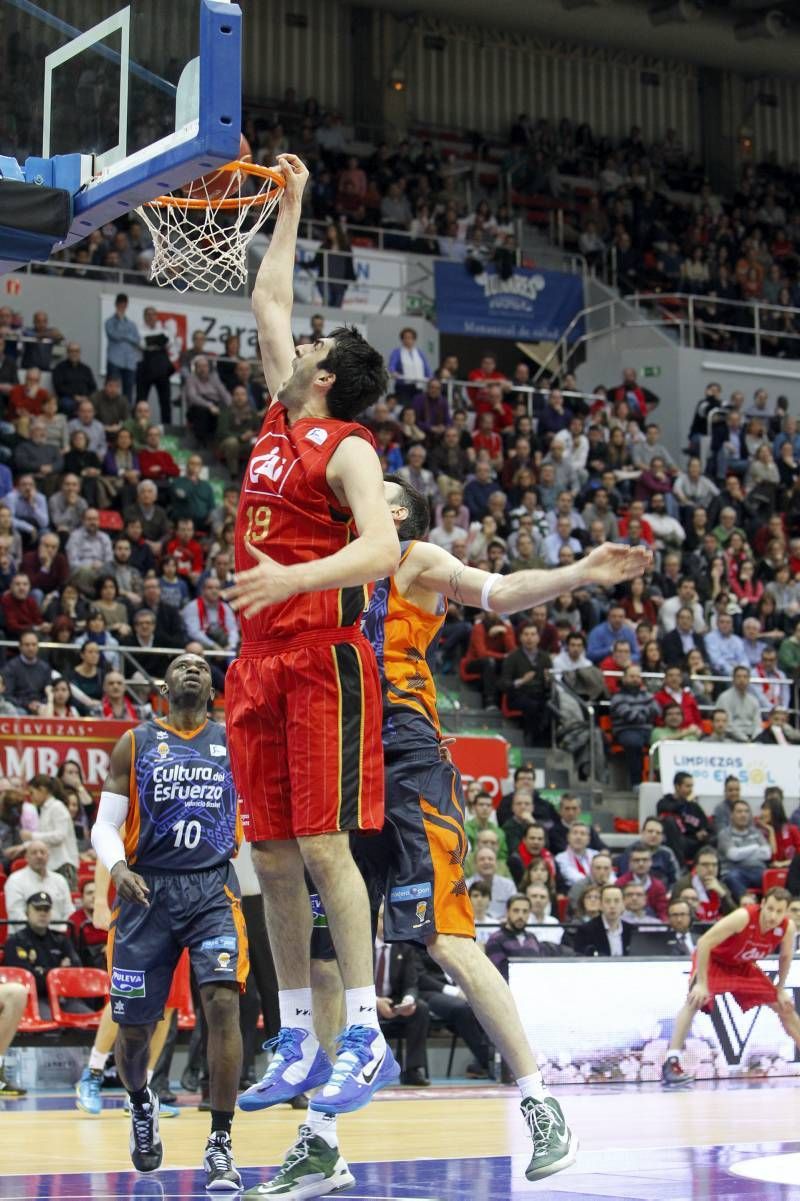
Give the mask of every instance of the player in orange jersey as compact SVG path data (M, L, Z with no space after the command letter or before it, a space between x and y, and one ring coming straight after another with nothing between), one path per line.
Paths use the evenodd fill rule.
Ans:
M698 1010L709 1013L718 994L729 993L744 1011L764 1004L776 1013L785 1030L800 1050L800 1019L791 996L784 989L793 958L797 929L788 914L792 896L785 888L775 887L767 891L760 905L742 906L718 921L699 939L695 953L688 997L675 1020L669 1049L662 1071L662 1082L665 1087L684 1087L693 1083L693 1076L682 1068L682 1051L693 1020ZM756 962L775 953L779 949L778 981L773 983Z
M572 566L546 571L523 571L504 577L466 566L441 548L425 542L429 516L427 501L399 477L388 476L383 495L399 535L402 555L396 572L377 582L363 626L376 654L383 685L383 734L386 769L387 838L358 840L358 858L384 889L384 937L389 941L421 942L460 988L473 1011L516 1078L522 1095L522 1111L532 1139L532 1156L525 1176L538 1181L572 1164L578 1148L557 1101L547 1094L534 1052L529 1045L508 985L476 944L474 918L462 866L467 850L461 780L441 741L435 686L428 659L445 616L448 599L499 613L518 612L590 583L610 588L643 572L651 559L648 550L605 544ZM314 1136L303 1130L276 1177L251 1194L266 1197L323 1195L353 1179L339 1155L335 1126L330 1122ZM329 960L334 952L318 944L315 957Z
M383 499L382 473L370 433L354 419L386 390L387 375L381 356L354 329L344 328L295 352L291 329L292 285L302 196L309 172L295 155L278 158L286 183L273 236L257 277L253 299L263 365L272 400L244 475L236 526L236 584L227 596L241 613L242 645L226 681L227 727L232 766L265 903L268 932L279 985L281 1028L267 1074L240 1101L243 1108L265 1108L318 1086L308 1121L313 1124L325 1113L360 1108L378 1088L395 1080L400 1073L378 1025L373 975L370 912L365 885L349 850L349 832L383 828L383 762L380 729L380 686L374 656L359 627L371 580L395 569L400 554L397 535ZM346 990L347 1019L334 1066L318 1042L312 1017L309 950L312 924L304 875L307 868L326 910Z

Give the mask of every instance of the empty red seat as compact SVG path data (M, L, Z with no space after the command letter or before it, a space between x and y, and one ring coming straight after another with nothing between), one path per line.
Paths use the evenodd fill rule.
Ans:
M0 983L17 983L26 988L28 996L27 1004L18 1028L20 1033L31 1034L52 1032L58 1028L55 1021L42 1019L39 1011L36 981L34 975L26 969L12 966L2 965L0 969Z
M762 894L767 892L770 888L777 887L785 887L788 874L788 869L784 868L768 868L763 872L761 886Z
M82 1029L95 1029L99 1024L102 1010L90 1013L70 1013L63 1010L61 1003L62 999L102 1000L104 1004L109 1000L109 978L107 973L99 969L83 967L52 968L47 975L47 987L53 1018L58 1026Z

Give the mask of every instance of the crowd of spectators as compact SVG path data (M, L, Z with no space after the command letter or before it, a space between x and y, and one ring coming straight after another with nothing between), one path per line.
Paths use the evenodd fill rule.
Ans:
M651 548L654 562L644 577L609 593L589 586L508 619L451 605L437 654L441 671L457 671L480 693L481 707L518 716L528 745L549 745L553 733L588 772L586 715L572 706L590 701L604 714L605 748L624 758L629 786L640 783L649 751L665 737L789 743L797 741L794 688L800 666L800 433L787 399L757 386L751 398L711 383L699 400L681 455L664 445L658 421L658 397L642 387L633 368L586 396L568 375L543 393L531 392L529 366L521 361L508 379L487 350L474 366L449 354L434 370L417 347L413 329L404 329L389 361L394 391L365 414L386 469L396 471L430 499L433 541L465 562L500 574L569 565L606 539Z
M592 269L601 268L625 291L691 294L694 298L695 344L712 349L795 358L798 333L800 234L797 168L780 166L772 159L743 165L736 187L726 196L714 193L699 163L670 128L660 140L648 145L635 125L624 138L612 139L584 124L518 115L504 141L465 133L462 147L426 136L424 128L395 143L378 142L367 152L340 111L322 109L313 96L302 103L290 87L281 100L245 117L245 131L256 161L271 164L282 150L291 149L308 163L312 178L303 203L320 248L309 269L318 273L320 302L339 308L354 277L353 244L375 244L374 229L380 229L383 246L463 261L474 274L491 262L506 276L520 257L519 223L555 206L561 210L565 246L580 251ZM121 271L123 280L143 282L153 254L148 232L135 217L109 223L77 246L56 256L69 274L98 279L98 267ZM478 167L492 159L498 169L495 184ZM754 316L753 301L765 306Z
M625 956L632 954L690 955L703 928L761 894L765 869L787 870L787 886L795 897L800 896L800 808L787 817L782 789L768 786L757 814L741 793L741 783L736 775L726 778L723 799L711 814L698 802L693 776L679 771L651 814L625 851L613 852L605 846L600 832L582 812L580 798L564 792L555 803L535 792L533 767L525 764L515 772L513 790L496 802L474 781L465 790L469 855L465 867L481 945L504 974L510 958L543 955ZM648 935L647 947L637 943L637 930ZM800 913L800 900L792 903Z
M664 444L658 422L658 397L641 385L634 369L584 395L569 374L533 391L529 365L522 360L508 379L488 348L463 365L451 354L432 365L407 326L388 358L391 390L364 414L386 470L396 470L430 500L432 540L465 562L500 573L571 564L607 538L653 549L653 563L645 577L611 593L589 586L509 619L451 605L437 654L441 672L460 670L478 706L516 716L529 745L549 745L554 735L587 775L590 738L601 776L611 753L623 760L629 786L637 785L663 737L797 742L794 689L800 666L800 438L787 398L757 387L751 399L711 383L699 401L681 453ZM191 645L224 652L214 660L218 686L238 643L238 621L219 593L231 579L233 527L240 477L268 400L257 366L243 356L234 337L217 357L197 330L179 363L158 367L166 347L149 308L141 331L127 314L127 297L121 293L106 326L109 350L106 364L89 364L42 311L28 325L8 307L0 309L6 383L0 385L0 629L19 646L2 671L5 712L90 716L137 711L136 686L163 673L166 659L157 650ZM168 369L180 386L185 422L197 450L177 456L164 446L164 425L152 414L153 397L170 417L173 398L158 391ZM591 701L603 715L604 739L590 730L582 707ZM207 477L230 476L220 504ZM316 314L301 341L320 336L324 318ZM44 657L37 648L40 637L65 644Z

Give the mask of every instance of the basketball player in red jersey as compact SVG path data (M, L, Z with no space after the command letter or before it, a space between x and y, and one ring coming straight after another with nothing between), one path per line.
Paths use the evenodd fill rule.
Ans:
M683 1069L682 1052L696 1011L710 1012L716 995L729 992L743 1011L763 1004L775 1012L787 1033L800 1049L800 1017L784 987L792 961L797 931L788 911L792 896L785 888L775 887L767 891L760 905L742 906L713 925L698 941L687 1000L675 1020L670 1048L662 1070L662 1083L667 1087L684 1087L693 1083L694 1077ZM775 953L780 947L778 981L774 984L759 967L757 961Z
M243 823L261 885L279 988L281 1023L274 1054L251 1109L276 1104L315 1087L322 1089L313 1102L337 1113L362 1107L375 1091L400 1075L378 1023L373 973L370 911L365 885L349 851L349 831L381 830L384 816L380 685L374 655L359 626L371 581L397 567L400 543L383 499L382 474L370 433L354 419L386 390L387 376L381 356L354 329L342 328L320 342L295 350L290 325L297 230L308 171L299 159L287 153L277 160L286 182L274 233L256 279L253 304L266 380L272 399L243 480L236 527L236 583L227 596L241 613L242 646L226 683L228 741L233 773L242 804ZM320 1047L312 1018L309 955L312 921L305 878L307 868L325 908L346 991L347 1018L334 1066Z

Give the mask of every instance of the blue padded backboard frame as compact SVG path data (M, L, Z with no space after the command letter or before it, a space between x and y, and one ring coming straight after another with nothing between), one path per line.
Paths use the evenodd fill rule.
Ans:
M200 0L199 73L199 109L196 129L187 136L185 131L180 131L114 165L76 191L73 198L73 219L67 238L54 247L54 251L73 245L86 237L94 230L161 194L177 188L238 157L241 127L241 54L242 12L237 3L220 0ZM0 243L0 274L13 269L30 259L12 259L8 247ZM27 170L34 160L28 159L23 169L25 177L33 186L35 176L42 173ZM35 159L38 168L43 160Z

